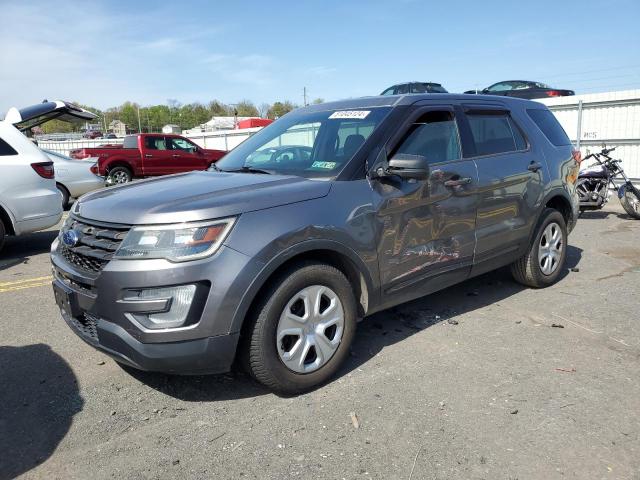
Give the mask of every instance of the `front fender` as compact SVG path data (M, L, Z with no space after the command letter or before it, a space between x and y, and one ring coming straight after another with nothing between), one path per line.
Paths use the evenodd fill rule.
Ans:
M348 247L338 242L326 239L311 239L293 245L283 251L266 263L248 288L238 305L231 325L230 332L235 333L240 331L248 311L258 293L277 269L296 256L309 252L321 250L329 250L348 258L357 269L365 283L369 299L370 306L373 299L377 299L378 292L368 269L360 257Z

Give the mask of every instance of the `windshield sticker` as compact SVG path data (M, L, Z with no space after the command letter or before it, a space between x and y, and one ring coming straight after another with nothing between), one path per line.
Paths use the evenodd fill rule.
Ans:
M371 111L357 110L353 110L351 111L335 111L327 118L332 119L365 119Z
M336 164L336 162L328 162L316 161L312 164L311 168L331 169L335 168Z

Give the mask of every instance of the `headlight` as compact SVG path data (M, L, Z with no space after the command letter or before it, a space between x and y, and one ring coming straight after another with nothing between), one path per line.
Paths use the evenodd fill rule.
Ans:
M235 222L235 218L229 218L216 221L156 226L146 226L134 227L129 231L116 252L115 257L121 259L144 259L161 258L176 262L200 259L211 255L217 250L228 234Z

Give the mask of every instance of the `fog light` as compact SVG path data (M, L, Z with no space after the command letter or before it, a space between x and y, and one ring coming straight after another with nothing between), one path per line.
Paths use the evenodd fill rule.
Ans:
M181 285L183 286L167 287L141 290L128 292L128 296L124 298L124 302L141 303L156 300L161 301L166 299L166 308L162 311L136 312L132 312L128 314L145 327L151 329L160 329L175 328L183 325L187 318L196 290L196 285Z

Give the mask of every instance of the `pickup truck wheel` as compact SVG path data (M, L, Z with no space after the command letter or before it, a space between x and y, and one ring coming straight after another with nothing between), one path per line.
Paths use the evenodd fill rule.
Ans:
M62 195L62 208L65 209L67 208L69 203L70 195L67 189L62 185L58 183L55 185Z
M565 220L561 213L556 210L547 208L543 212L536 233L526 254L511 265L511 271L515 280L524 285L535 288L543 288L554 284L558 279L563 269L566 260L567 242L567 230Z
M317 387L331 378L346 358L355 333L357 309L352 287L342 272L329 265L318 263L303 263L284 272L265 295L262 302L255 311L243 343L244 365L253 377L271 389L286 394L297 394Z
M107 177L107 184L122 184L130 182L132 179L132 174L130 170L126 167L121 166L117 166L108 171Z

